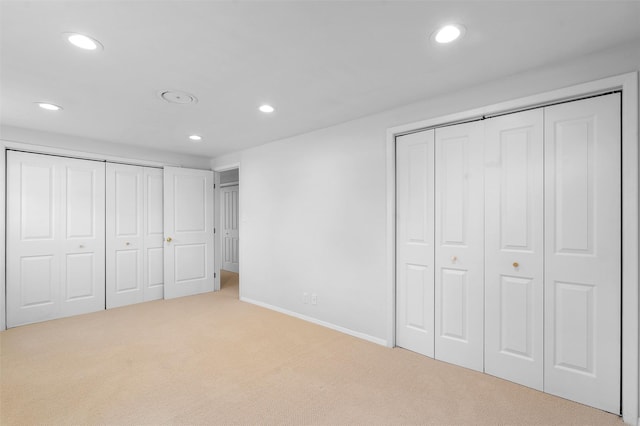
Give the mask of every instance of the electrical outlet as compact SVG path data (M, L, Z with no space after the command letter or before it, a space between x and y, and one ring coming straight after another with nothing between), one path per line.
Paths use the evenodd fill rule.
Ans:
M303 295L303 302L304 304L308 304L309 302L309 294L306 292L304 292Z
M311 304L313 305L317 305L317 294L313 293L312 295L311 293Z

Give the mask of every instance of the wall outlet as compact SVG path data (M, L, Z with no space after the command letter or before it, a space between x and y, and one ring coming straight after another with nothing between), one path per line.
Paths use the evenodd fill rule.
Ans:
M317 294L313 293L312 295L311 293L311 304L313 305L317 305Z
M309 302L309 294L306 292L304 292L303 295L303 302L304 304L308 304Z

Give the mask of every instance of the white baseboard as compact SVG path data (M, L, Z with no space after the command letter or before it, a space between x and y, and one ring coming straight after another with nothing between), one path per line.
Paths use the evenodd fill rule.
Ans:
M293 317L325 327L348 335L375 343L383 346L387 346L387 341L383 339L372 336L346 328L308 316L272 305L259 301L244 297L240 297L241 301L252 304L285 314Z

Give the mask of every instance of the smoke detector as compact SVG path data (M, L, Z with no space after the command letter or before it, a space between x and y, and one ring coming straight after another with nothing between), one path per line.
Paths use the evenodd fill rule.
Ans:
M161 99L169 103L182 104L188 104L197 103L198 99L193 95L182 91L170 90L159 91L158 95Z

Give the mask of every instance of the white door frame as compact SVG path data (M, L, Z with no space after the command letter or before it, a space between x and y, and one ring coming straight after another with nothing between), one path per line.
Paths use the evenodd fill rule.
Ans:
M622 411L623 421L628 424L640 425L638 405L639 401L639 325L638 321L640 304L638 288L639 284L638 209L639 193L638 172L639 168L638 145L638 72L632 72L522 98L475 109L391 128L387 129L386 155L387 209L387 281L388 285L387 326L387 346L395 347L395 229L396 225L395 208L395 141L396 136L434 127L511 112L618 90L622 91L622 184L623 188L622 201L622 234L623 238L622 267Z

